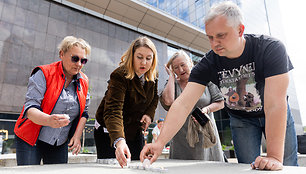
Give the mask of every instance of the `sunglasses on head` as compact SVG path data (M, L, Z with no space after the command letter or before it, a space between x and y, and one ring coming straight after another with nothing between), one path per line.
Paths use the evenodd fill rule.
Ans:
M88 60L87 58L79 58L79 56L75 56L77 55L73 56L71 54L71 58L72 62L77 63L80 59L81 63L82 64L86 64Z

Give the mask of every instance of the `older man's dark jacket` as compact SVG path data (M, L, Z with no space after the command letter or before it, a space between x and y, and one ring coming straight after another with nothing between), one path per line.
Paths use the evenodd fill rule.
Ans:
M157 80L153 81L146 81L143 87L141 84L141 82L137 75L131 80L126 78L126 71L124 67L119 67L111 73L107 91L106 90L105 95L101 102L96 114L96 119L102 126L106 127L110 135L111 143L113 143L116 139L121 137L126 139L132 142L136 137L142 130L140 121L144 114L148 115L153 120L158 101L157 88Z

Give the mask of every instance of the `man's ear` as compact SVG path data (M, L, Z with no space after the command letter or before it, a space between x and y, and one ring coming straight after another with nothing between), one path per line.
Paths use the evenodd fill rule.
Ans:
M244 32L245 26L242 24L240 24L238 30L239 28L239 37L243 37L242 36Z

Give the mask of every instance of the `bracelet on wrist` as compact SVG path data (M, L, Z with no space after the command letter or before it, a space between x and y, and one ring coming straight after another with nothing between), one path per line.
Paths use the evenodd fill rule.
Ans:
M121 137L119 138L117 138L114 142L113 147L116 149L117 148L116 145L120 140L124 140L125 142L125 139Z

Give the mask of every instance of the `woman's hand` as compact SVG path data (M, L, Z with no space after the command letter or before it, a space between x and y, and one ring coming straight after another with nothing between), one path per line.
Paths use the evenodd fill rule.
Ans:
M66 126L70 123L69 116L67 118L66 114L54 114L50 115L43 112L36 108L32 107L33 108L28 109L27 114L26 112L28 119L29 119L36 124L44 126L48 126L54 128L58 128Z
M80 141L85 125L85 124L87 120L85 117L82 117L80 120L75 132L73 136L68 145L70 148L67 150L73 150L72 153L73 154L79 155L77 154L80 152L81 148L81 141Z
M194 116L191 116L193 121L197 124L199 124L199 123Z
M202 112L206 114L210 114L211 112L209 107L204 107L202 110Z
M78 155L79 151L80 153L81 148L81 144L80 137L74 136L73 136L68 145L69 147L70 148L67 150L72 150L72 154Z
M127 159L130 159L131 157L131 155L128 147L124 139L123 139L119 141L118 141L115 146L116 146L116 150L115 152L116 158L122 168L127 165Z
M146 115L143 115L142 119L139 121L142 123L142 127L144 131L146 131L148 127L151 123L151 119L150 116Z
M52 114L48 119L48 126L54 128L58 128L66 126L70 123L70 120L64 115L66 114Z
M175 77L175 75L170 65L169 69L165 63L164 67L165 65L165 69L168 75L169 75L169 79L171 77Z

